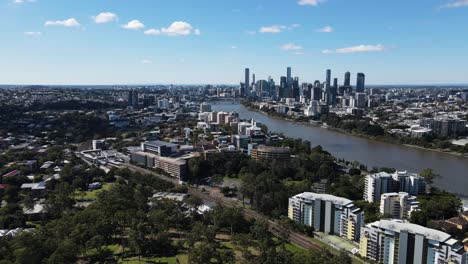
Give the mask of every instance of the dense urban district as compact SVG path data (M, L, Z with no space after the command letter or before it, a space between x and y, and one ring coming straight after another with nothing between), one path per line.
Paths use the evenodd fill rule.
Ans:
M0 263L274 263L445 263L468 264L468 214L458 196L435 187L434 182L440 175L430 169L412 173L401 168L369 168L359 163L336 158L316 143L271 132L266 125L254 120L242 120L238 113L212 111L212 103L219 100L236 101L273 115L335 128L346 132L402 144L409 144L462 154L467 152L467 90L455 87L365 88L365 74L358 73L356 87L351 86L349 73L345 74L344 86L338 86L338 81L331 82L331 71L327 71L326 81L299 85L299 78L292 78L290 67L278 86L270 79L250 82L250 71L246 69L245 80L240 86L163 86L61 87L31 86L0 88Z
M410 145L463 155L468 153L468 103L468 87L449 86L445 87L428 86L412 87L379 87L365 88L365 73L358 73L356 77L356 86L351 86L351 72L344 73L344 82L340 86L337 78L332 79L332 70L326 70L325 81L317 80L313 83L299 83L299 77L292 78L291 68L287 67L286 75L280 78L280 85L276 85L273 79L255 81L255 73L252 77L254 82L250 82L250 69L245 69L245 80L241 85L240 93L246 100L244 105L264 112L271 115L333 128L339 131L391 143Z

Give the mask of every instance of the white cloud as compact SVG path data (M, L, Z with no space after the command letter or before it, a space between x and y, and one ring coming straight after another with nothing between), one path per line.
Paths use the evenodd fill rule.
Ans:
M337 49L335 50L331 50L327 49L322 51L323 54L330 54L334 53L341 54L351 53L370 52L380 52L385 50L385 46L378 44L380 45L362 45L344 48Z
M193 26L190 24L186 22L180 21L175 21L167 28L162 28L161 31L164 34L170 36L184 36L192 34L193 30ZM195 29L195 34L200 34L200 31L197 29Z
M141 62L141 64L150 64L153 62L151 60L147 59L143 59L139 62Z
M56 26L73 27L79 27L80 25L80 23L74 18L68 18L70 19L63 20L51 21L47 21L45 22L45 26Z
M36 0L12 0L12 3L15 4L31 3L36 2Z
M139 30L145 27L145 25L138 20L131 20L126 24L122 26L123 28L131 30Z
M285 44L280 47L282 50L289 51L295 51L302 50L303 48L302 46L296 45L292 43L287 43L289 44Z
M232 45L234 46L230 46L231 49L237 49L239 47Z
M304 52L298 51L293 53L295 55L304 55Z
M194 29L194 27L190 24L186 22L180 21L174 21L170 26L166 28L156 29L150 29L145 31L144 34L151 35L157 35L178 36L185 36L193 34L196 35L200 35L201 31L198 29Z
M297 2L299 5L306 6L317 6L319 3L325 1L323 0L300 0Z
M144 34L149 35L157 35L161 34L160 30L156 29L149 29L145 31Z
M275 34L280 33L286 30L292 30L296 28L300 27L300 24L293 24L289 26L281 25L265 26L260 28L259 31L261 33L268 33Z
M42 35L42 32L32 31L27 31L29 32L25 32L23 33L27 36L35 36L37 37Z
M94 22L98 24L101 24L110 22L117 21L118 18L116 14L109 12L102 12L95 16L93 18Z
M442 6L440 7L442 8L454 8L467 7L468 5L468 0L457 0L459 1L454 1L446 4Z
M334 32L334 29L330 26L325 26L325 27L318 29L317 28L317 32L325 33L329 33Z
M258 32L257 31L251 30L247 30L244 32L248 35L254 35Z
M283 32L286 28L285 26L278 26L274 25L276 26L269 26L261 27L259 30L260 33L270 33L274 34Z

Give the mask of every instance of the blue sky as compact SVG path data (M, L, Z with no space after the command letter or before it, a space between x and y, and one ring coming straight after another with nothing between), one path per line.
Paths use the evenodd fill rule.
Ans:
M260 80L271 75L276 81L291 65L294 76L305 82L325 79L325 69L330 68L342 84L344 71L365 72L368 84L382 84L468 83L468 0L171 0L0 0L0 24L2 28L0 42L1 84L132 84L165 83L189 84L200 83L239 83L243 77L243 68L248 67Z

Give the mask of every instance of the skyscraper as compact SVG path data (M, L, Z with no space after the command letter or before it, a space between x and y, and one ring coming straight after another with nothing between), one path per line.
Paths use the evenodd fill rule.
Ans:
M329 97L330 95L329 104L335 105L336 103L336 101L338 89L338 78L334 78L333 86L330 88Z
M130 90L128 94L128 106L138 107L138 91L136 90Z
M365 89L365 74L363 73L359 73L358 72L357 77L356 92L359 93L364 93Z
M251 69L247 68L245 70L245 75L244 92L244 96L248 96L250 93L250 70Z
M299 78L300 77L295 77L292 84L291 91L292 96L291 97L296 99L296 101L299 101L300 95Z
M329 104L332 103L331 84L331 71L332 70L328 69L326 71L326 80L325 84L324 99L328 105Z
M128 106L133 106L133 90L129 90L128 95Z
M350 80L351 76L350 72L349 71L345 73L344 86L350 86L351 84Z
M329 84L327 85L331 85L331 71L332 70L328 69L326 71L326 82Z
M288 85L292 84L292 71L291 67L287 67L287 83Z
M287 77L283 76L280 79L280 84L278 94L278 98L284 98L288 95L286 95L287 87Z

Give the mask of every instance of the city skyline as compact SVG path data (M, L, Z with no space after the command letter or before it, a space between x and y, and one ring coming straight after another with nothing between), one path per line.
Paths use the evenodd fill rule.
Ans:
M408 3L401 0L378 4L372 1L337 1L288 0L273 4L264 0L222 2L199 1L195 4L188 1L157 2L141 0L130 3L98 2L88 0L72 3L43 0L1 0L0 5L0 19L4 28L0 54L6 66L0 79L1 84L85 85L150 84L237 84L245 79L238 69L249 68L261 80L272 76L278 84L286 66L291 66L302 83L322 79L324 69L331 69L335 72L351 72L354 79L356 73L365 71L367 85L427 84L467 84L463 66L468 56L462 45L468 38L463 32L468 30L468 1L433 0L422 3ZM340 73L339 84L343 81Z

